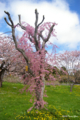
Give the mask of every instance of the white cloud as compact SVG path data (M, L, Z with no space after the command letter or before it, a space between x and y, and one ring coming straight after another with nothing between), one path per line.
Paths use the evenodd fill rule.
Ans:
M21 14L21 18L23 22L24 21L32 25L33 26L34 26L35 18L35 11L34 13L35 8L37 8L39 13L39 23L42 19L42 16L45 15L45 22L49 22L49 21L58 23L57 27L56 25L55 27L57 34L57 36L58 40L54 38L49 39L55 43L62 44L67 44L68 48L75 49L76 49L78 44L80 41L80 22L78 14L75 12L70 11L69 6L69 4L64 0L53 0L52 2L42 1L38 3L39 2L35 2L35 0L33 0L33 3L31 0L26 1L22 0L24 1L15 0L17 1L10 1L9 6L9 8L8 8L11 14L13 19L15 22L15 24L18 23L18 14ZM6 5L3 5L3 10L5 6Z
M0 2L0 21L5 15L4 10L9 11L9 7L7 7L5 2Z
M5 3L0 2L0 19L2 19L4 15Z

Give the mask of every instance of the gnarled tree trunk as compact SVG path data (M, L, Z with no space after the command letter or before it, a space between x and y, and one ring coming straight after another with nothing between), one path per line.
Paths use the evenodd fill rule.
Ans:
M35 90L36 97L35 108L40 109L42 109L44 107L43 102L43 98L45 86L45 80L43 76L42 81L43 85L41 87L39 82L41 81L39 81L36 85L37 86ZM39 88L40 85L40 90Z
M35 108L40 109L42 109L44 106L43 102L43 98L45 86L45 79L44 75L39 77L41 78L40 79L37 83L36 81L36 87L35 91L36 95L36 100L37 100L35 104ZM44 69L45 55L44 53L44 56L41 57L41 64L44 64L42 65L44 66L40 65L40 69L42 69ZM41 70L39 71L39 75L41 75L42 74ZM41 55L41 51L40 50L39 55ZM41 84L42 82L42 86ZM41 83L40 84L40 82L41 82Z

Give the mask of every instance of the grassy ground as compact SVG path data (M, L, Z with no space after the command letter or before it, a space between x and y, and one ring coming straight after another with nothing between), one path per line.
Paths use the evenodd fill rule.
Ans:
M0 88L0 120L56 120L80 120L80 87L79 85L75 85L71 94L70 92L70 88L69 86L65 86L61 85L62 86L54 86L56 87L50 86L46 86L47 94L49 96L44 98L44 100L49 103L48 104L47 106L48 110L44 110L38 111L33 109L31 112L27 112L27 110L34 104L29 101L31 96L29 93L27 95L26 92L20 93L20 89L24 88L23 87L23 84L19 83L17 83L3 82L3 86L4 87Z

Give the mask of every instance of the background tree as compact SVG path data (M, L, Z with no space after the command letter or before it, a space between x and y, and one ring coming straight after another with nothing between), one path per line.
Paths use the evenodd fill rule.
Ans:
M46 59L46 52L45 50L46 44L49 40L51 36L55 36L54 31L54 29L53 29L56 24L56 23L47 22L47 23L42 24L45 18L44 19L44 15L42 20L38 25L38 17L39 13L37 12L37 8L35 11L35 18L36 16L35 24L35 28L26 23L21 23L21 17L19 14L19 23L16 25L14 25L14 22L13 22L9 13L9 12L4 11L7 15L9 19L10 23L8 22L6 18L4 18L7 24L11 27L12 31L12 34L13 40L15 44L16 49L21 53L24 58L25 63L26 61L26 67L29 69L27 70L28 74L26 79L27 85L31 86L26 90L34 93L32 94L36 96L36 101L34 103L35 108L39 109L43 108L45 103L43 99L43 95L45 86L45 81L44 76L45 78L45 73L49 71L46 70L47 66L46 62L49 56ZM18 42L15 35L15 34L15 28L18 26L20 26L24 31L25 29L24 33L21 38L19 38ZM54 78L51 74L49 77L50 80L54 80ZM44 34L45 33L45 36L43 36ZM44 32L46 31L46 33ZM34 46L34 50L33 48ZM35 54L34 52L35 50Z
M66 75L67 71L68 72L65 66L62 66L59 72L60 75ZM63 73L63 71L64 71L64 72Z
M23 61L23 57L21 55L15 48L14 42L12 41L12 37L10 36L0 36L0 67L1 65L0 70L0 75L3 76L3 77L0 77L4 79L4 78L4 74L6 78L6 75L14 75L15 77L15 75L19 76L17 75L22 76L19 74L25 74L25 68L22 61ZM1 78L1 87L2 85L2 81L3 81ZM15 59L16 58L18 59Z
M80 84L80 70L78 70L74 73L75 83Z
M2 87L2 83L5 71L8 70L10 62L10 57L12 57L12 52L11 54L12 50L11 47L14 47L10 45L12 45L11 40L9 43L9 39L11 38L4 36L0 36L0 87Z
M59 70L58 67L54 66L53 71L52 75L53 74L54 75L59 74Z
M77 65L80 60L80 51L75 51L77 50L73 51L65 51L64 53L60 54L58 54L60 55L56 57L58 57L57 60L61 66L64 65L65 65L66 68L68 72L67 71L68 75L68 80L67 81L70 85L70 91L72 91L72 89L75 83L75 79L71 79L70 77L70 73L73 73L74 75L74 71L73 71L75 67L76 62L77 63Z

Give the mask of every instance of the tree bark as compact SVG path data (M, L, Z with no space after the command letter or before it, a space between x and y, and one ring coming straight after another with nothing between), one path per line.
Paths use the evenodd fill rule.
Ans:
M2 87L2 83L5 71L7 70L6 67L7 69L8 63L3 69L3 65L2 67L3 63L2 63L1 67L2 66L0 73L0 87Z
M35 108L40 109L42 109L44 107L43 102L43 98L45 86L45 81L44 77L42 78L43 86L40 86L40 89L37 89L37 88L40 83L37 84L36 86L37 86L35 90L36 98L37 102L35 104Z
M44 75L42 76L40 76L40 80L39 79L38 84L35 85L38 87L39 85L40 89L37 89L36 87L36 92L35 90L36 96L36 100L40 103L39 105L36 101L35 107L38 109L42 109L44 106L43 102L43 98L45 86L45 79ZM41 62L43 65L44 66L40 65L40 69L45 69L44 68L45 56L45 52L44 54L41 58ZM42 74L41 70L39 71L39 75ZM43 83L43 85L40 85L40 81ZM41 51L40 50L39 55L41 55Z
M2 87L2 78L0 74L0 87Z

